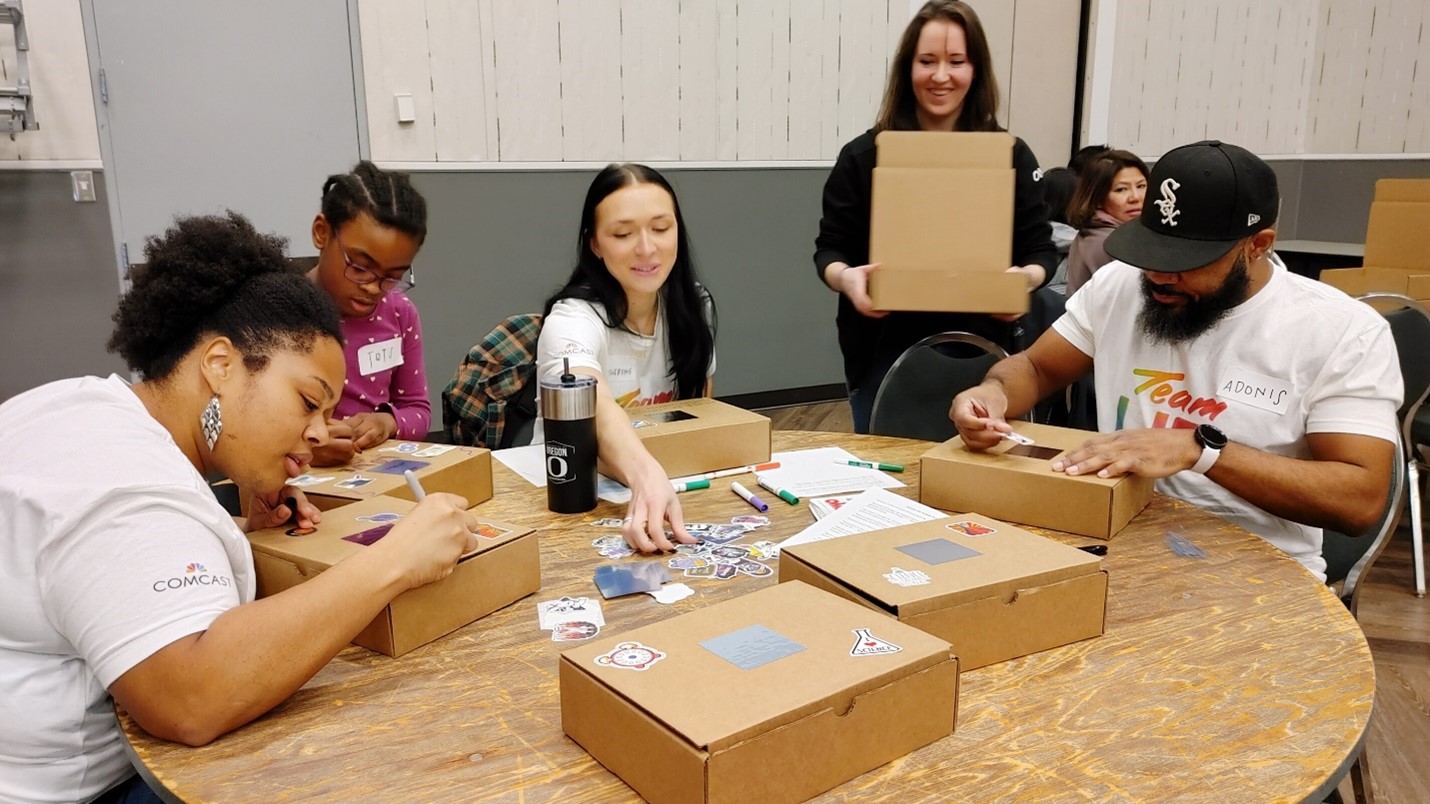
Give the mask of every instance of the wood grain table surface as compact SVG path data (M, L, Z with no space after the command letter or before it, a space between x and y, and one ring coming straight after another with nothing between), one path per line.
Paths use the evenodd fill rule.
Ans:
M955 734L831 790L821 800L998 801L1300 800L1321 795L1359 751L1372 710L1375 681L1371 655L1358 625L1328 590L1288 557L1258 538L1186 504L1159 495L1109 546L1104 565L1111 577L1104 636L963 673ZM134 755L170 794L185 801L282 801L286 800L599 802L636 800L634 792L562 734L556 660L565 646L537 627L536 602L568 595L598 597L591 574L603 562L591 539L614 531L593 527L595 518L623 515L623 508L604 502L588 515L553 515L545 509L545 494L497 463L495 498L477 507L485 516L540 528L543 586L539 592L396 660L354 646L344 650L288 701L254 722L198 750L153 739L121 711L120 721ZM667 607L642 594L603 602L606 636L752 591L776 578L686 579L696 595ZM916 498L923 442L847 434L776 431L775 450L843 446L862 458L907 464L900 493ZM752 511L718 480L714 488L681 494L687 522L722 522ZM742 541L781 540L810 524L808 508L773 502L770 526ZM1166 547L1163 535L1173 529L1207 551L1205 559L1181 558ZM759 689L711 689L690 678L690 695L759 695ZM1097 543L1084 537L1041 531L1073 545Z

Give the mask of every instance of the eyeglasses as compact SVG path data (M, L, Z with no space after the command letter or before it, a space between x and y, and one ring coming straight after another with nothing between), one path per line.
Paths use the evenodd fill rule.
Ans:
M335 231L333 237L345 264L344 278L356 284L363 285L377 283L381 291L385 293L394 290L405 292L416 286L415 273L411 266L407 266L405 275L400 278L383 277L374 271L354 262L347 253Z

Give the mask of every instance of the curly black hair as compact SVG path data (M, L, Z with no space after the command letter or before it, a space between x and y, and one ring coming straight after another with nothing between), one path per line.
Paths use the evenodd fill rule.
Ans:
M181 218L161 236L146 239L144 267L135 270L131 289L121 300L113 317L116 327L107 345L147 380L163 381L204 336L227 336L241 352L249 371L262 371L274 349L285 347L309 351L317 337L329 337L342 344L339 315L330 298L300 273L290 270L284 255L285 238L259 233L245 217L230 210L226 216L204 216Z
M420 246L424 242L427 231L425 198L411 185L409 174L382 170L369 161L363 160L358 163L350 173L330 175L323 184L321 211L331 227L335 230L365 211L381 225L397 229L415 238Z

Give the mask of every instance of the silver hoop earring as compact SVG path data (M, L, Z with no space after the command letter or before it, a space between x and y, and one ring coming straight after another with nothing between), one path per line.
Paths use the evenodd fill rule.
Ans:
M222 414L219 397L215 394L211 398L201 414L200 419L201 428L209 451L213 450L223 429Z

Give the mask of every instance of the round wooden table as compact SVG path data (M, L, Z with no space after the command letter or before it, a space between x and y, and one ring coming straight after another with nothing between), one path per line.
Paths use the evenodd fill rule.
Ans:
M1360 751L1374 702L1374 669L1366 640L1342 604L1299 565L1267 543L1190 506L1160 495L1108 545L1109 597L1105 636L963 673L955 734L829 791L822 799L961 800L1318 800ZM287 702L253 723L197 750L154 739L119 713L134 756L167 791L186 801L364 800L601 802L636 799L633 791L562 734L556 658L565 646L538 629L535 604L564 595L599 597L591 580L594 566L608 562L589 543L607 532L589 524L598 517L623 515L622 508L605 503L587 515L557 516L545 511L545 493L497 464L495 497L478 508L487 517L540 527L543 586L539 592L397 660L349 646ZM602 602L609 635L750 591L776 578L686 579L697 594L668 607L643 594ZM775 432L776 451L841 445L862 458L906 464L901 493L916 498L923 441L829 433ZM687 522L723 522L750 509L718 482L716 488L681 494ZM807 506L774 505L771 526L746 540L782 540L811 522ZM1167 530L1176 530L1209 553L1205 560L1176 556L1163 543ZM690 679L691 695L755 696L759 690L709 689ZM1080 546L1095 540L1046 531L1052 537Z

